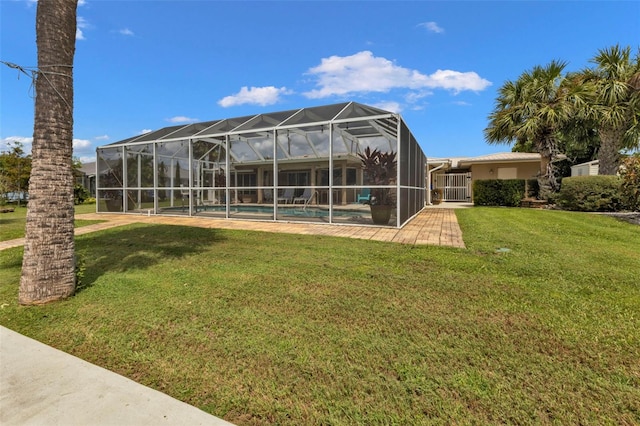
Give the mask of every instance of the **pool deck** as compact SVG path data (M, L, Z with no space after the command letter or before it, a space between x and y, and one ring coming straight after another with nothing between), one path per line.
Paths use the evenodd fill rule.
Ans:
M293 234L318 235L362 239L417 245L431 245L466 248L454 209L468 207L464 205L446 204L427 208L422 211L401 229L368 226L334 225L292 222L259 221L224 219L204 217L145 215L129 214L93 213L76 215L76 219L93 220L103 220L106 222L75 228L75 234L79 235L133 223L167 224L208 228L243 230ZM0 242L0 250L24 245L24 238Z

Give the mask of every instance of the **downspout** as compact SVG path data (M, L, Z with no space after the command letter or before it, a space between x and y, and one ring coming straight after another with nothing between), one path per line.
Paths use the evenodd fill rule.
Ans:
M432 205L432 194L431 185L432 179L431 177L432 173L443 168L447 163L443 163L436 167L432 169L428 170L427 177L427 205L431 206Z

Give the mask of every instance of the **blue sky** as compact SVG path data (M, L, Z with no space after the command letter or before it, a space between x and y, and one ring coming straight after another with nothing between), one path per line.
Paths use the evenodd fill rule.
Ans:
M82 0L78 8L78 27L74 73L75 93L74 154L86 162L95 157L95 147L170 125L218 119L342 102L351 100L400 113L429 157L472 156L510 150L509 146L490 146L484 141L483 132L500 86L536 65L544 65L556 58L568 62L567 70L577 71L586 67L598 50L618 43L636 49L640 44L640 2L634 1L437 1L354 1L350 2L328 1L128 1ZM33 131L33 94L29 78L0 63L0 151L9 140L21 140L29 150ZM35 21L37 2L30 0L0 0L0 60L24 66L36 66Z

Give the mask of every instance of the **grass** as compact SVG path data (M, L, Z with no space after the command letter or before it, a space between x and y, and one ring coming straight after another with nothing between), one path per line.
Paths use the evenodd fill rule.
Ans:
M640 227L599 215L506 208L477 208L457 211L467 249L406 245L326 237L205 229L158 225L132 225L77 237L77 247L86 261L85 288L70 300L42 307L21 307L16 304L21 248L0 251L0 324L159 390L237 424L491 424L495 423L640 424Z
M0 213L0 241L3 241L25 237L24 236L27 208L23 206L15 206L14 212L8 213ZM79 205L75 206L75 214L91 213L95 213L95 204L89 204L85 205ZM86 226L94 223L98 223L103 221L77 219L75 222L76 227Z

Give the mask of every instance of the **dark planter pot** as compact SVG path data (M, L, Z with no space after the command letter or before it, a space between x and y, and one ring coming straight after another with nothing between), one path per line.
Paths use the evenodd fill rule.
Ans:
M107 200L106 201L106 206L108 211L111 212L121 212L122 210L122 200L116 199L109 199Z
M444 196L444 192L442 188L439 188L432 190L432 204L440 204L443 200Z
M391 215L394 206L384 205L371 205L371 214L373 223L377 225L388 225Z

